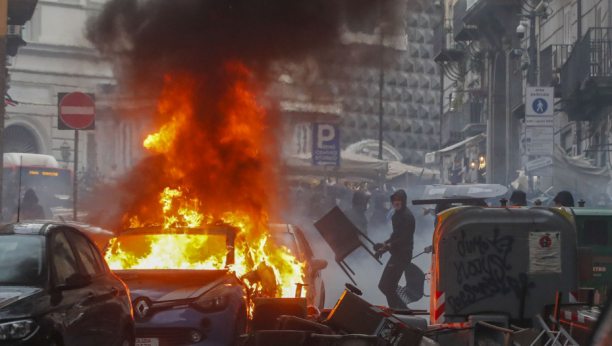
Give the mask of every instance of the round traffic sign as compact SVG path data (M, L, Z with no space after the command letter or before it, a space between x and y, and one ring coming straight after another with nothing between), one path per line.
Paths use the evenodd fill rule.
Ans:
M61 100L59 107L59 116L66 125L76 130L86 128L93 123L95 116L95 104L92 98L86 94L79 92L75 92L67 95Z
M548 107L547 101L545 99L541 98L536 98L533 102L532 107L535 113L540 114L541 114L545 113Z
M541 238L539 242L541 247L544 248L550 247L552 245L552 241L550 237L547 235L542 237Z

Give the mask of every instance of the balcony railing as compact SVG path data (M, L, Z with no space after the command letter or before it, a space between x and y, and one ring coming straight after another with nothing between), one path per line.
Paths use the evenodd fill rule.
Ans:
M562 69L562 82L563 98L568 98L576 90L580 88L585 81L589 78L603 77L612 76L612 38L610 34L612 32L612 28L590 28L581 40L574 47Z
M612 104L610 101L612 81L612 28L595 27L588 30L581 40L575 44L562 68L561 81L562 95L570 120L588 120L589 114L595 111L591 108L600 103L595 101L592 97L601 97L606 105ZM590 83L585 83L590 80Z

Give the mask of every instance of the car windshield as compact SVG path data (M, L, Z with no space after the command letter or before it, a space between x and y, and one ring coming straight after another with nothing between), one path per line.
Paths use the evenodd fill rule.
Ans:
M44 257L43 253L44 237L40 236L10 235L0 235L0 285L10 285L37 286L40 282L43 270L43 263Z
M113 240L105 256L109 266L113 270L144 269L224 269L226 264L226 258L228 251L226 244L226 236L222 234L131 234L120 236Z

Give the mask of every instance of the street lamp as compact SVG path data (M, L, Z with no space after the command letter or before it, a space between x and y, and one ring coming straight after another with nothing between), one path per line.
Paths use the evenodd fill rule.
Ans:
M62 159L65 163L65 168L67 168L69 162L70 156L70 149L71 149L69 145L66 141L64 141L60 148Z

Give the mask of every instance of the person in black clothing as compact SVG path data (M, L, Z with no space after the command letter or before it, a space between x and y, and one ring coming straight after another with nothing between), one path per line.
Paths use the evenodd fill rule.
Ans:
M527 206L526 195L525 191L520 190L517 190L513 191L511 196L509 200L510 201L512 206Z
M572 194L568 191L562 191L557 194L553 200L555 202L555 206L558 207L574 207L574 199Z
M19 221L32 220L41 220L45 219L45 213L43 207L39 204L39 200L34 190L29 188L25 193L24 197L22 201L21 206L15 209L15 218L19 217Z
M345 211L344 212L348 219L362 232L366 235L368 234L368 221L365 215L368 207L368 203L370 198L370 194L366 192L360 191L356 191L353 195L351 208Z
M392 217L392 225L393 231L390 238L382 243L383 249L388 249L391 255L382 275L378 286L381 292L385 295L390 308L401 309L407 309L406 305L402 300L397 293L398 283L405 270L411 262L413 249L413 240L415 229L415 219L412 213L407 207L407 196L404 190L397 190L391 197L391 201L395 209L395 213ZM377 253L380 257L380 246L376 246Z

